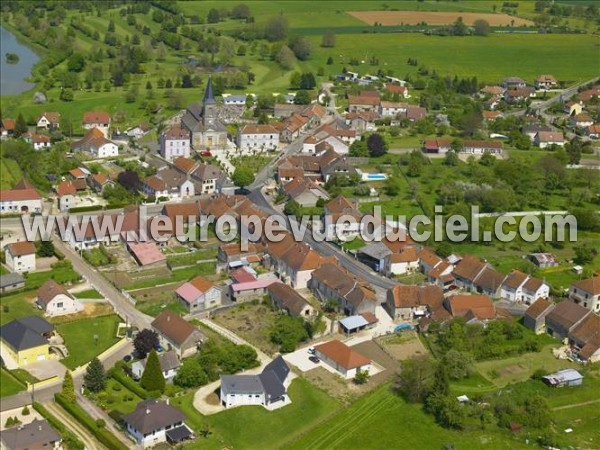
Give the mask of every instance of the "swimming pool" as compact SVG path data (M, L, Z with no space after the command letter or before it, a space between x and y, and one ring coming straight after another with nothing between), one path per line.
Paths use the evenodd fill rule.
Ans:
M365 181L372 181L383 180L387 179L387 175L382 173L375 173L377 174L371 173L363 173L362 176L362 180Z

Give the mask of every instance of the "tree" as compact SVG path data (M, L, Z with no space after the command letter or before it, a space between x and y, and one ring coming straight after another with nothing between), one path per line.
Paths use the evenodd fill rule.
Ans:
M250 16L250 11L249 7L245 4L238 4L232 8L231 14L232 18L239 19L248 19Z
M211 9L210 9L207 15L207 23L218 23L220 20L220 15L218 10L214 8L213 8Z
M255 180L255 176L251 168L247 167L237 167L232 177L232 181L233 181L235 185L243 189L247 186L251 185Z
M445 156L443 164L449 166L454 166L458 165L459 159L458 155L455 151L451 150Z
M373 133L368 137L367 142L367 147L370 157L378 157L386 154L388 150L388 146L385 140L381 135L377 133Z
M143 329L138 333L134 339L134 347L139 356L143 358L153 349L159 345L159 339L158 335L155 331L148 329Z
M452 29L453 34L459 36L463 36L467 34L468 32L468 28L466 24L464 22L462 17L458 17L456 21L454 23Z
M364 371L359 369L357 369L356 374L353 380L355 384L359 385L366 384L370 376L369 372L365 369Z
M19 114L16 120L15 125L14 133L16 137L20 137L20 136L28 131L28 128L27 123L22 113L19 113Z
M490 25L486 20L482 19L478 19L473 23L474 29L474 34L480 36L487 36L489 35L491 30Z
M76 402L76 396L74 384L71 372L68 370L66 370L62 385L61 394L68 400L74 403Z
M271 17L267 22L265 29L265 36L267 40L272 41L280 41L286 39L288 34L289 26L287 18L282 14L275 16Z
M296 95L294 98L294 104L299 105L305 105L310 104L311 100L310 92L305 90L301 90L296 93Z
M55 249L52 241L50 240L42 240L38 249L37 250L37 255L40 257L50 257L54 256L55 252Z
M479 161L480 164L484 166L490 167L494 165L496 161L496 157L490 153L484 153L481 157Z
M209 379L206 373L200 364L197 358L188 358L183 360L182 364L178 370L174 382L178 386L188 388L198 387L208 383Z
M284 209L283 211L285 215L299 217L301 214L301 207L299 203L294 200L290 200L285 204Z
M330 48L335 46L336 38L334 32L331 30L327 30L324 34L322 38L321 45L321 47Z
M83 69L85 65L86 61L85 57L81 54L79 53L73 53L69 58L67 62L67 69L71 72L81 72Z
M442 364L445 368L446 372L450 379L456 380L468 377L472 373L473 358L468 354L457 350L451 349L444 356L442 360Z
M361 139L360 140L356 139L350 146L349 151L349 155L355 157L368 157L369 154L366 141L365 141Z
M142 376L140 380L140 385L149 392L156 391L163 393L165 388L165 381L158 356L155 350L152 349L147 359L146 365Z
M59 97L60 100L66 102L70 102L74 100L74 95L72 90L70 89L62 89L60 94Z
M114 33L115 31L115 25L113 20L110 20L109 22L107 31L110 33Z
M427 356L418 356L407 360L402 363L402 367L399 375L396 381L395 390L405 397L407 401L414 403L422 401L425 397L431 387L435 370L435 364L433 360Z
M308 332L304 324L305 323L303 319L299 317L294 317L287 315L279 315L274 322L271 330L269 334L271 342L279 345L279 351L283 353L289 353L294 351L299 342L307 340L309 337Z
M312 47L310 42L307 38L301 37L294 37L290 42L289 46L297 58L302 61L309 59L312 51Z
M326 62L327 65L332 65L334 62L333 58L330 56L329 56Z
M585 246L579 246L574 248L576 256L574 261L579 264L587 264L591 263L594 259L596 253L593 247Z
M101 391L105 388L106 384L106 375L105 370L102 364L99 359L95 356L90 362L86 370L84 377L84 384L85 388L91 391L96 393Z
M292 69L294 65L295 57L294 53L287 45L283 45L277 54L275 59L280 65L284 69Z

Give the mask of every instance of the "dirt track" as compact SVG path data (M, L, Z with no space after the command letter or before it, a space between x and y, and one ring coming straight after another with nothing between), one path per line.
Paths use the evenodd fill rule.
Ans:
M492 26L511 26L512 21L514 26L530 26L534 23L529 20L511 16L504 14L482 13L452 12L410 11L350 11L349 14L369 25L372 25L377 22L384 26L405 25L416 25L423 22L429 25L437 26L450 25L456 21L458 17L462 17L465 25L472 25L477 19L484 19Z

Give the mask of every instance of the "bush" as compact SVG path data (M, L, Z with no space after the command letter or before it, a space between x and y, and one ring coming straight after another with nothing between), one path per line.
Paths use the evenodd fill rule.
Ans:
M104 428L100 428L91 416L76 403L71 403L66 397L59 393L55 393L55 401L82 425L86 428L103 444L111 450L127 450L127 447L120 442L114 435Z
M114 385L113 383L112 390L118 392L122 390L122 388L120 384L116 383Z
M22 413L23 416L26 416L30 414L30 411L28 407L26 406L24 406L21 413Z
M70 208L68 213L86 212L98 211L103 209L103 206L99 205L95 205L91 206L80 207Z
M107 425L106 424L105 420L100 418L96 420L96 424L98 428L103 428Z
M110 370L110 376L125 386L129 390L143 399L149 398L149 393L133 380L125 375L117 365L116 367Z

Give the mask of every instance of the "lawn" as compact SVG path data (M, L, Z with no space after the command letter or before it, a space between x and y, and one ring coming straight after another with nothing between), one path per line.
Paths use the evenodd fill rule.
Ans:
M96 356L104 351L114 344L119 340L116 336L117 325L122 320L116 315L110 315L101 317L85 319L58 325L57 332L62 336L69 351L69 356L63 359L62 363L70 369L73 369L86 363Z
M336 412L340 407L339 403L324 392L318 389L302 378L297 378L291 384L288 390L292 403L280 409L273 411L269 411L259 406L246 406L232 409L216 414L208 416L202 416L192 406L193 392L184 396L175 398L171 401L172 405L182 410L187 416L186 423L197 431L204 425L208 425L213 434L207 439L200 438L185 448L194 449L217 448L258 449L262 450L280 448L283 443L306 432Z
M18 165L14 160L7 158L2 157L0 160L0 188L4 190L5 189L10 189L22 178L22 173Z
M73 294L74 297L80 299L102 299L105 297L96 290L94 289L89 289L87 290L86 290L74 293Z
M96 401L105 409L108 411L117 411L121 414L127 414L132 412L135 410L136 406L142 399L128 389L118 381L113 378L108 378L105 390L98 394Z
M158 292L154 292L146 294L135 295L136 303L135 305L137 309L150 316L155 317L162 311L165 310L175 311L184 315L188 312L183 305L178 301L174 299L174 291L165 289Z
M556 429L562 434L561 443L568 443L579 448L598 448L600 445L600 410L598 402L593 404L582 405L571 408L553 411L553 416ZM565 435L562 431L570 428L574 431Z
M539 352L526 354L505 359L484 361L475 364L476 369L485 378L499 387L528 380L533 373L538 369L544 369L550 372L570 367L577 368L577 364L555 358L552 353L552 349L558 345L558 341L554 344L547 345Z
M25 281L25 288L29 290L36 289L48 280L52 279L58 283L61 284L78 281L81 277L72 267L61 267L57 268L54 268L48 271L34 272L27 274Z
M191 253L181 254L167 255L167 261L169 266L173 268L188 266L192 266L199 263L199 261L210 260L216 260L217 252L217 248L202 251L198 251Z
M197 263L194 266L173 270L170 275L166 275L150 278L141 279L123 287L125 289L129 291L133 290L146 288L160 285L187 281L198 275L210 275L216 273L216 262Z
M8 295L2 295L1 301L2 307L2 312L0 315L0 326L13 320L33 315L40 316L42 315L42 311L32 302L36 296L35 292L31 291L29 292L24 292Z
M0 397L4 397L8 396L13 395L21 391L25 390L25 386L20 382L3 367L0 372Z
M385 384L363 397L341 413L330 420L322 424L298 440L282 447L303 450L359 448L364 449L404 448L427 449L438 449L451 445L455 448L526 448L526 445L512 439L508 432L496 429L491 429L483 431L463 432L444 429L435 424L433 417L424 412L421 405L408 404L401 398L390 391L389 385Z

